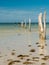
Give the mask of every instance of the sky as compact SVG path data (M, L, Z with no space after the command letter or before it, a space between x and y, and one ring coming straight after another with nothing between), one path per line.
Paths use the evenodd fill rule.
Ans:
M49 0L0 0L0 23L9 22L21 22L25 20L28 21L28 18L31 18L32 22L38 22L38 16L41 11L44 15L44 11L46 11L46 22L49 22Z

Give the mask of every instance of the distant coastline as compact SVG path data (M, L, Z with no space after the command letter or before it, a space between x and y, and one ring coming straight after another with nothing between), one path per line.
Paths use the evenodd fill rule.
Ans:
M21 24L21 22L9 23L5 23L7 22L3 23L0 23L0 25L3 24ZM33 22L30 24L38 24L38 22ZM46 22L46 24L49 24L49 22ZM26 24L29 24L27 21ZM25 25L25 22L24 23Z

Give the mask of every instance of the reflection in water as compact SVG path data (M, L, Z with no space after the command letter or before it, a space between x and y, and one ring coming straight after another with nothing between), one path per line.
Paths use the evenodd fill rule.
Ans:
M39 49L39 53L40 61L39 61L41 65L46 65L46 58L43 56L46 56L46 48L45 43L46 45L46 40L42 40L40 37L39 42L40 46Z
M31 32L28 32L27 35L27 39L29 47L30 46L32 42L31 39L32 41L31 36Z

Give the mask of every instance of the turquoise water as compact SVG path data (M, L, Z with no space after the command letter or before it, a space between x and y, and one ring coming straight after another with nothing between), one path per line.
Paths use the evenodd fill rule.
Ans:
M11 24L0 24L0 29L11 29L19 27L17 26L19 25Z
M0 29L18 29L19 28L20 29L21 28L21 24L0 24ZM37 23L35 24L31 24L31 28L38 28L38 24ZM49 28L49 24L46 24L46 27ZM27 23L27 29L29 25Z

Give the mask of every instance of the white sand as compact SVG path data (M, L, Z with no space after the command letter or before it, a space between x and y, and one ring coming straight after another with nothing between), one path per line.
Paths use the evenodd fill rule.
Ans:
M33 31L29 32L28 30L26 31L25 29L20 31L15 29L16 30L0 30L0 56L3 56L1 57L0 58L0 65L8 65L9 61L6 60L11 59L15 60L20 58L17 58L17 55L21 54L25 54L29 55L29 57L30 59L35 56L36 58L36 56L40 57L39 53L41 52L41 49L37 47L36 42L40 41L39 40L39 38L38 31ZM49 50L48 52L49 48L49 38L48 36L46 42L48 46L47 45L45 52L46 50L46 54L47 52L49 56ZM23 65L23 63L27 58L24 59L24 61L23 59L21 63L17 63L17 65ZM38 64L44 62L42 61L38 61L40 62L35 62L35 64L33 65L40 65ZM31 52L33 53L29 52L31 48L32 50L32 48L36 50L36 52ZM13 52L15 52L15 55L12 56L12 54L11 56L12 50L17 50ZM49 33L48 32L48 28L47 31L47 37ZM46 61L47 65L49 65L48 62L49 61ZM28 45L33 45L30 47L28 47ZM15 63L14 65L16 65ZM31 56L31 54L32 54L32 55Z

